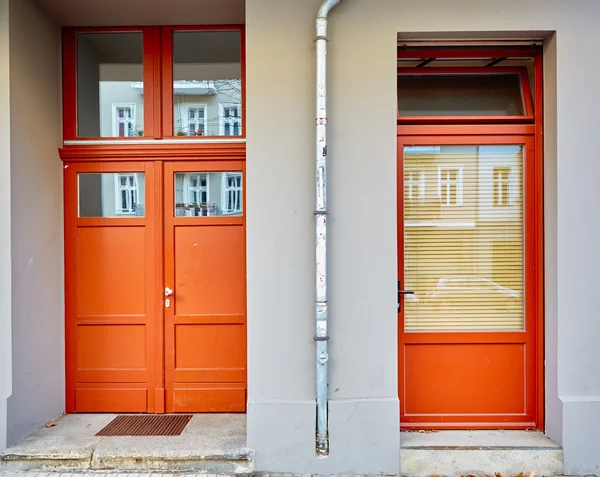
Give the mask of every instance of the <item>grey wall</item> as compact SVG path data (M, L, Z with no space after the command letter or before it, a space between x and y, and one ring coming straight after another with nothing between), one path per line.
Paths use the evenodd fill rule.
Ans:
M10 153L12 265L12 394L8 401L8 442L12 443L61 413L64 408L63 247L62 165L57 152L61 138L59 54L60 30L38 11L33 0L10 0Z
M0 203L4 205L0 209L0 449L6 448L7 426L7 402L12 390L11 307L11 230L10 215L11 211L10 156L10 110L9 67L9 37L8 0L0 0Z
M598 278L600 219L594 208L600 199L596 178L600 175L596 141L597 113L600 108L600 66L591 61L600 42L600 3L594 0L504 0L459 0L452 2L437 0L345 0L332 14L329 33L330 215L331 352L330 405L331 456L320 461L314 457L314 359L313 355L314 187L314 18L320 0L246 0L247 53L248 347L249 371L248 444L257 449L258 470L310 472L398 472L397 433L396 212L395 74L397 33L423 39L443 33L448 38L480 38L484 36L499 38L548 38L548 32L557 31L546 43L545 239L546 243L546 428L549 435L564 445L566 474L598 473L600 469L600 372L595 342L600 334ZM285 121L270 120L280 116L284 104Z

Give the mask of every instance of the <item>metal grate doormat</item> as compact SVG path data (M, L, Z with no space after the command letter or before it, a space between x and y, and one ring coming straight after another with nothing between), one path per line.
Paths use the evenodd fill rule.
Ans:
M185 414L179 415L119 415L95 435L108 437L113 436L175 436L180 435L183 430L191 419L193 415Z

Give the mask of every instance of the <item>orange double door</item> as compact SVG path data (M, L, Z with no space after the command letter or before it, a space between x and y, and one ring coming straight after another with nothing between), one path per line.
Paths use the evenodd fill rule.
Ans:
M137 161L131 162L65 163L65 249L67 412L244 412L246 405L246 325L244 161Z

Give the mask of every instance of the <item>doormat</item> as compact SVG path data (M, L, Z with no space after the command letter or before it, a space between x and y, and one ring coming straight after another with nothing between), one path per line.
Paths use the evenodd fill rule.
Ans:
M192 418L192 415L186 414L176 415L119 415L95 435L108 437L113 436L175 436L180 435L183 430Z

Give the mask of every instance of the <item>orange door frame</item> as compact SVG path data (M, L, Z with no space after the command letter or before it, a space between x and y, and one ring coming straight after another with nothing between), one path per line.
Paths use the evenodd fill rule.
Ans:
M544 265L543 210L543 80L542 51L536 51L510 50L488 52L480 50L432 50L425 53L419 52L420 56L452 58L485 57L488 53L496 57L534 57L533 102L526 102L526 118L487 118L483 117L457 118L438 117L398 118L397 134L398 142L398 168L397 172L398 196L398 268L399 280L403 281L403 231L404 227L403 210L404 193L403 152L405 146L426 145L525 144L525 159L524 168L526 205L525 226L526 330L519 333L405 333L403 312L399 313L398 329L399 351L399 390L401 425L402 429L447 428L526 428L544 429ZM526 368L526 398L523 415L501 416L411 416L406 413L406 392L404 380L404 345L411 343L447 343L460 342L479 343L494 342L493 334L499 342L514 343L526 341L534 349L527 349ZM399 68L398 74L414 74L441 73L439 68ZM484 68L447 68L442 71L450 73L494 72L494 67ZM415 52L399 51L398 58L412 58ZM525 74L520 71L525 87L530 88Z

